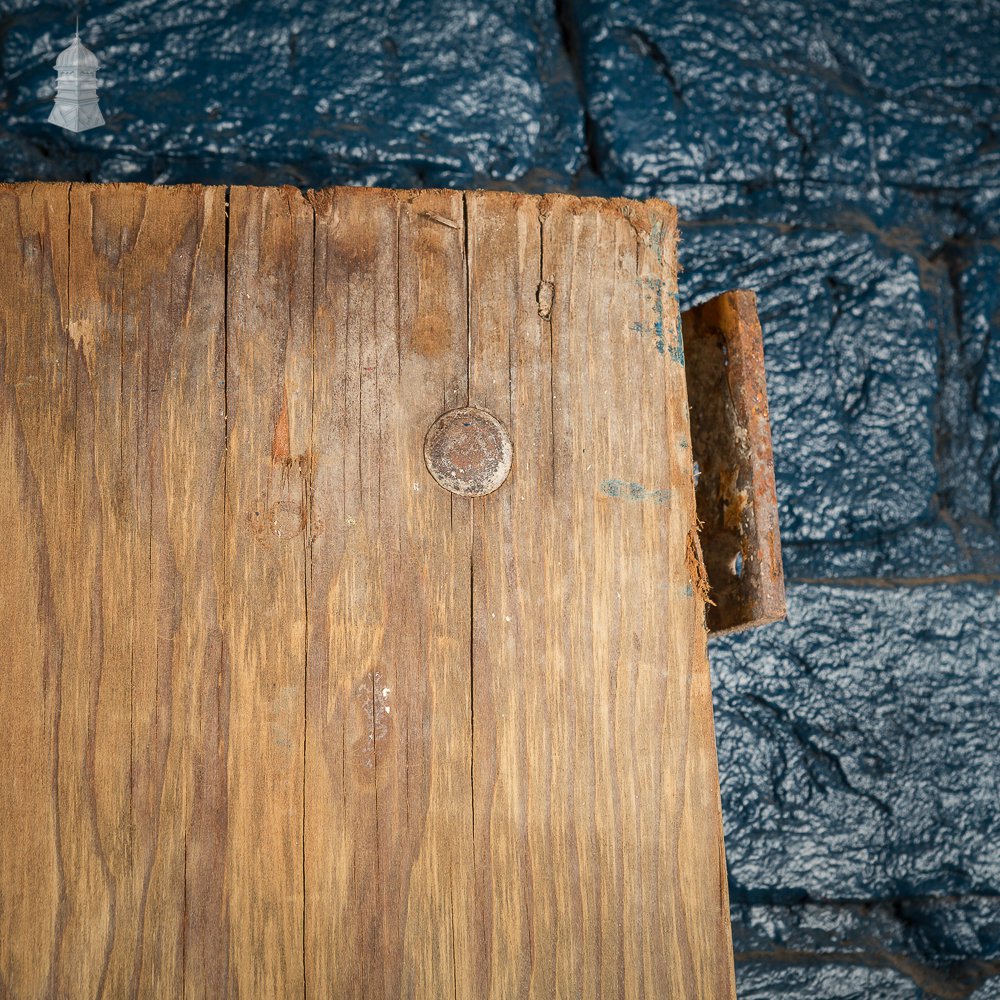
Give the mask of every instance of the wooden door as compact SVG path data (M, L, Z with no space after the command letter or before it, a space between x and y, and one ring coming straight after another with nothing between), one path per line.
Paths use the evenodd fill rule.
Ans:
M6 680L0 687L0 994L13 997L732 998L732 961L687 404L676 292L676 211L666 203L476 192L233 188L41 185L0 186L0 629ZM512 471L496 491L471 498L441 487L425 465L425 434L443 413L469 405L495 416L512 443Z

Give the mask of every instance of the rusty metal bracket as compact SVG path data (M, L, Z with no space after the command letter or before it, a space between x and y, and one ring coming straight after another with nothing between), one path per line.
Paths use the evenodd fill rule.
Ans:
M721 634L757 626L785 618L785 602L771 438L766 394L762 334L753 291L738 290L725 293L682 313L683 339L694 459L697 464L696 505L710 600L706 617L710 633Z

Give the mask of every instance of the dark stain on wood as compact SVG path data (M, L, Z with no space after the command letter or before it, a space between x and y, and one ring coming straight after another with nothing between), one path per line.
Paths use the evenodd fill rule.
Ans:
M753 292L733 290L682 314L688 392L691 402L691 429L694 458L699 469L696 491L697 508L711 603L706 611L709 630L717 634L763 625L786 616L771 441L766 394L762 335Z

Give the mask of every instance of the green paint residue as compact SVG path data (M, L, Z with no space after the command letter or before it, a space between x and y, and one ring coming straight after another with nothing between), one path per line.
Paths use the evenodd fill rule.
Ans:
M683 368L685 365L685 361L682 337L678 329L675 333L674 342L668 349L669 356Z
M663 226L661 221L657 220L653 224L650 235L650 245L656 256L658 263L663 264Z
M665 505L669 503L671 496L670 489L662 489L650 490L635 482L628 482L617 479L609 479L600 484L600 488L603 493L612 498L628 500L634 502L648 502L658 505Z
M666 354L683 367L685 363L683 349L683 345L678 322L674 326L672 343L667 345L665 335L664 308L664 282L659 278L652 276L645 276L636 280L639 286L653 295L652 301L654 321L651 325L638 322L632 324L631 330L641 336L653 334L656 348L661 355ZM677 292L666 291L666 294L677 300Z

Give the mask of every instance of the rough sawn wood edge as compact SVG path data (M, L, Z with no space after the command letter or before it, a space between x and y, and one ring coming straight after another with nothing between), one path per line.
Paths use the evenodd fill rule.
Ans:
M735 289L681 313L694 455L699 471L696 487L696 506L709 589L706 621L712 635L744 630L783 619L786 614L771 436L766 391L762 332L753 291Z

